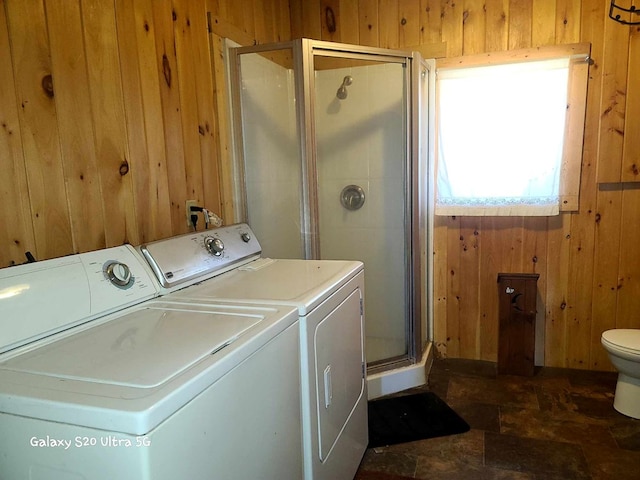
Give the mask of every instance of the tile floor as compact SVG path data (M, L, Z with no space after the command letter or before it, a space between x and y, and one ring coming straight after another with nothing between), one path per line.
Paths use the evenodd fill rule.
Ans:
M463 479L528 479L543 480L594 479L640 479L640 422L617 413L612 406L617 374L610 372L593 372L545 367L538 369L533 377L497 376L495 362L452 360L436 360L431 371L428 386L417 388L433 391L470 424L472 430L462 434L367 450L354 480Z

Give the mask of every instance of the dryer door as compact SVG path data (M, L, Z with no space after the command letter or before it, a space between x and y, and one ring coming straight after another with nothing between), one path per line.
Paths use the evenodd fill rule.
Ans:
M358 403L365 391L363 340L363 316L361 312L361 289L355 289L316 326L314 338L315 358L315 379L317 387L317 401L319 452L321 461L326 460Z

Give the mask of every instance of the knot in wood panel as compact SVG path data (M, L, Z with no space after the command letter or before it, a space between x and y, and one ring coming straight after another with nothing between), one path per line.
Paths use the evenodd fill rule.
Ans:
M325 20L327 27L328 32L333 33L335 33L337 29L335 13L331 7L327 6L325 9Z
M162 65L163 63L163 74L168 87L170 88L171 86L171 67L168 59L166 55L167 54L163 54Z
M129 171L129 165L126 159L121 162L119 169L119 174L122 176L126 175Z
M43 77L41 81L41 85L45 94L47 97L52 98L54 97L54 90L52 76L51 74L48 74Z

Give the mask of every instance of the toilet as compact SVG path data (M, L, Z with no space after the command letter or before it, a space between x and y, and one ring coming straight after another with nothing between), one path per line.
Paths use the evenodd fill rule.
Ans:
M614 407L620 413L636 419L640 419L640 329L615 329L602 332L601 343L608 353L612 363L619 373L615 394Z

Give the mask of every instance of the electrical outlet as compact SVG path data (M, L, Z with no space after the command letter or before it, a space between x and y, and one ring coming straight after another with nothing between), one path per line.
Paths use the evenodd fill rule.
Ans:
M192 214L190 206L197 206L197 201L195 200L187 200L185 209L186 211L186 217L187 227L192 229L193 225L191 219L191 214ZM193 212L196 213L198 212Z

